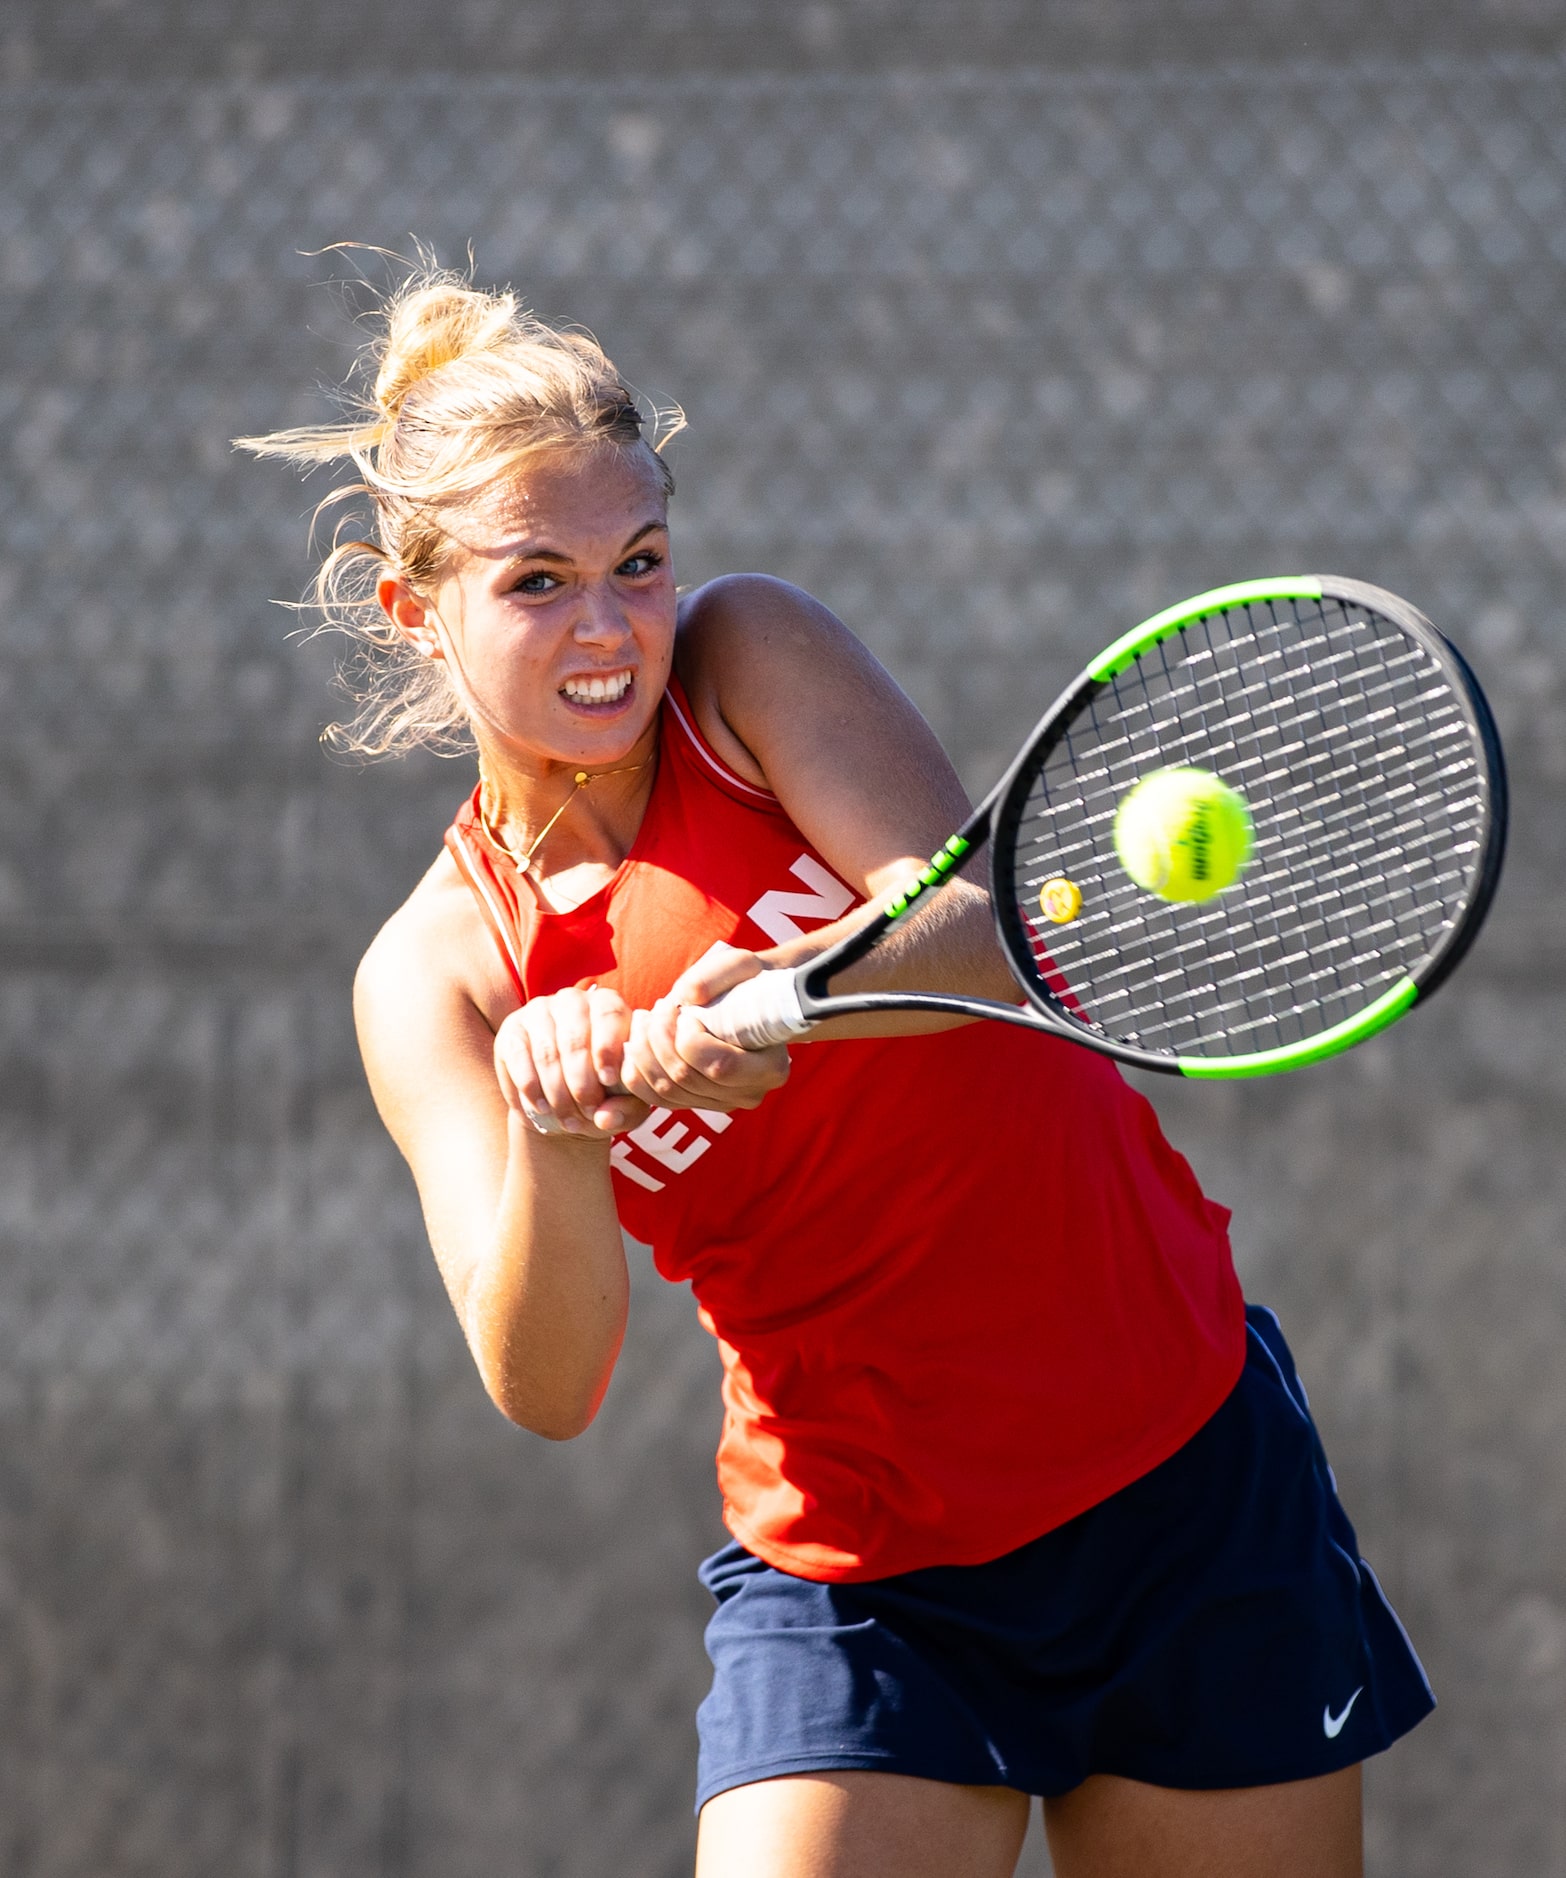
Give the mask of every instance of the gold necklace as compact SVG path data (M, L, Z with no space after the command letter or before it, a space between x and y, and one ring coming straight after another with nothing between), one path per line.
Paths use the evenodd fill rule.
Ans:
M503 833L492 823L486 802L489 785L487 779L481 779L478 809L480 825L483 831L512 861L521 874L529 872L540 847L571 804L578 792L599 778L636 772L645 767L654 759L650 756L636 764L596 773L581 771L575 772L572 790L524 852L520 855Z

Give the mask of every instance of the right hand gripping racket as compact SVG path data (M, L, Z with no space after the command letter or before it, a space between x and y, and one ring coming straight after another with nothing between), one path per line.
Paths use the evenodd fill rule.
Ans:
M1488 704L1461 655L1412 605L1377 587L1331 576L1256 580L1211 591L1158 614L1101 652L1055 702L997 787L912 882L862 927L799 970L762 972L697 1013L712 1034L750 1048L790 1040L827 1017L894 1009L977 1015L1043 1029L1143 1068L1210 1079L1286 1071L1337 1053L1381 1030L1434 991L1464 955L1489 909L1501 868L1508 815L1503 755ZM1027 1003L1019 1007L948 994L897 992L830 995L832 977L865 955L987 839L996 931ZM1187 765L1211 773L1246 799L1253 829L1249 861L1234 884L1208 900L1173 903L1137 886L1116 856L1114 819L1125 794L1148 773Z

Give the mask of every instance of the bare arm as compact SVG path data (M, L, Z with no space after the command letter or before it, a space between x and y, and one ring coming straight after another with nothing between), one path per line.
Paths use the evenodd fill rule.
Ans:
M405 908L374 943L355 980L355 1010L361 1048L377 1108L414 1174L438 1264L487 1390L507 1417L550 1439L568 1438L589 1425L605 1393L627 1321L628 1273L609 1178L607 1135L540 1137L503 1092L495 1061L495 1037L471 998L433 965L428 927Z
M461 959L471 942L488 954L459 883L447 894L428 879L370 947L355 981L355 1009L361 1049L377 1108L414 1174L436 1259L488 1393L508 1418L550 1439L568 1439L588 1427L603 1399L624 1336L629 1277L610 1178L612 1136L645 1118L658 1095L622 1061L633 1016L616 992L567 989L510 1012L496 1032L461 979ZM684 1101L715 1109L753 1107L788 1075L787 1052L737 1052L720 1045L722 1085L684 1066ZM614 1092L623 1072L630 1092Z
M761 576L740 576L713 583L692 596L681 619L680 670L703 728L741 775L771 788L803 835L843 879L874 902L890 896L967 817L967 795L933 733L883 668L831 613L798 589ZM757 954L719 946L686 972L650 1015L637 1018L619 1080L650 1104L727 1108L752 1105L785 1071L779 1066L764 1083L752 1056L713 1039L681 1006L703 1004L765 966L795 966L822 952L865 916L861 913ZM945 989L1014 1003L1018 991L994 937L987 891L975 881L960 879L837 982L843 989ZM810 1040L929 1032L972 1020L915 1013L883 1013L833 1020L814 1029ZM616 1080L609 1071L582 1091L551 1090L530 1079L527 1100L549 1119L607 1126L595 1110Z
M920 713L875 659L827 609L796 588L763 577L745 576L715 583L695 597L685 635L698 708L731 740L725 753L774 791L798 828L839 875L876 903L893 894L965 820L971 805L944 751ZM994 936L986 888L976 879L958 879L834 983L834 989L919 989L952 991L1011 1002L1018 992ZM767 964L796 966L828 948L863 916L855 915L757 955ZM816 1033L823 1036L868 1035L943 1027L953 1021L907 1015L839 1020Z
M703 730L741 777L772 789L796 826L838 874L875 904L889 898L965 820L971 806L950 762L923 717L877 661L829 611L796 587L762 576L736 576L712 583L689 598L682 618L679 669ZM626 1060L651 1098L668 1106L708 1106L710 1094L744 1073L730 1047L712 1038L682 1006L705 1004L761 968L797 966L820 954L866 918L862 908L839 921L758 953L717 946L683 975L650 1015L638 1017ZM987 889L976 879L957 878L859 962L833 980L831 989L949 991L1015 1004L1021 996L995 938ZM803 1041L925 1033L976 1020L900 1012L857 1015L818 1024Z
M700 698L732 739L731 754L752 761L751 779L764 779L800 831L834 871L874 901L891 896L967 818L969 800L938 739L890 675L827 607L782 580L740 574L696 594L684 638ZM955 881L914 923L840 978L843 988L959 990L981 997L1014 997L1014 987L991 927L987 890L977 881ZM855 923L848 919L760 954L767 962L797 965L823 951Z

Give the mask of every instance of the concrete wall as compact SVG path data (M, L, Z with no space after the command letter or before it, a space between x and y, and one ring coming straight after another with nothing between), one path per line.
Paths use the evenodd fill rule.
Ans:
M640 1272L631 1345L599 1426L565 1450L508 1430L484 1401L428 1259L405 1175L371 1115L352 1049L345 990L355 955L433 852L467 771L431 760L360 773L321 756L331 658L267 603L301 591L310 490L229 454L227 438L319 414L354 340L338 239L408 249L412 233L594 329L644 390L685 403L676 540L682 579L756 566L798 579L836 606L910 688L981 787L1058 684L1113 632L1183 593L1256 572L1325 567L1406 590L1468 649L1502 716L1518 799L1511 872L1484 942L1432 1009L1347 1059L1271 1086L1153 1092L1211 1189L1232 1204L1246 1285L1283 1310L1362 1539L1413 1630L1444 1705L1370 1780L1372 1870L1386 1878L1566 1875L1566 1312L1560 1183L1566 519L1556 327L1566 285L1566 73L1556 8L977 5L559 8L11 7L0 35L0 632L0 965L0 1482L0 1864L29 1878L672 1874L685 1869L703 1602L690 1568L714 1540L715 1364L684 1297Z

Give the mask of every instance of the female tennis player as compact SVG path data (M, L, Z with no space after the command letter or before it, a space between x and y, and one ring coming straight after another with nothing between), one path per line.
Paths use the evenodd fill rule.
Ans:
M480 773L435 862L365 955L355 993L362 1050L378 1108L415 1175L434 1251L486 1388L509 1418L553 1440L584 1430L605 1395L627 1320L626 1228L693 1294L725 1365L719 1473L731 1542L705 1563L714 1683L700 1711L699 1878L998 1878L1013 1871L1037 1793L1060 1878L1349 1878L1360 1871L1360 1766L1432 1707L1421 1667L1354 1541L1276 1320L1242 1301L1218 1207L1110 1062L1047 1035L905 1014L834 1021L793 1049L738 1050L709 1036L693 1012L750 974L807 959L918 868L967 810L936 738L886 673L824 607L776 579L734 576L681 595L670 561L669 476L627 388L597 345L451 277L424 273L391 298L367 363L363 409L343 423L250 442L306 463L351 459L375 514L375 540L339 546L319 579L328 616L355 629L379 670L348 742L370 753L467 738ZM1016 998L979 884L961 882L841 982Z

